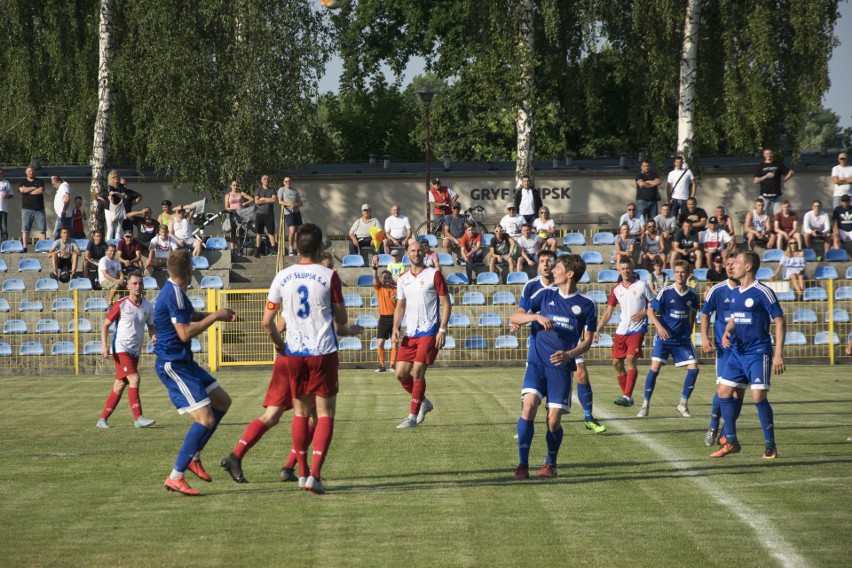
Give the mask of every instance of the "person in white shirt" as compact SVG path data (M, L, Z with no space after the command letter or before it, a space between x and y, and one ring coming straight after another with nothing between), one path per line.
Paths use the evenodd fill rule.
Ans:
M150 243L148 260L147 260L145 268L152 276L155 269L166 266L167 259L171 253L179 248L177 241L169 236L169 228L165 225L161 225L159 235L153 238Z
M641 215L637 216L637 207L635 203L629 203L627 207L627 212L620 217L619 226L626 224L628 227L628 233L630 237L638 239L642 236L646 219Z
M524 175L521 179L521 185L516 191L514 197L514 204L519 214L524 217L525 222L532 224L543 204L539 190L531 186L531 181L529 175Z
M516 240L521 234L521 227L525 221L523 216L517 214L517 207L511 203L506 206L507 214L500 220L500 224L503 229L512 239Z
M201 239L195 238L192 233L192 229L190 221L188 217L189 212L185 206L179 206L175 211L175 215L171 220L169 224L169 230L174 239L177 243L179 248L191 249L193 257L198 257L201 253L202 244Z
M830 249L832 229L829 214L821 209L821 201L815 200L810 211L806 212L803 218L802 231L804 238L805 248L812 248L812 244L814 240L822 240L824 247L824 255Z
M102 290L110 290L109 303L112 304L116 291L126 289L126 285L127 281L124 273L121 268L121 264L119 260L115 258L117 246L111 242L107 247L105 256L98 261L98 281Z
M383 245L386 254L390 254L391 248L407 248L408 242L411 237L412 231L410 222L407 216L401 215L399 205L395 204L391 208L391 215L385 220L384 227L385 237Z
M671 203L672 214L676 219L680 214L682 209L685 209L687 199L696 195L696 186L693 173L688 169L683 169L683 156L676 156L674 160L674 169L668 174L667 181L669 202Z
M852 166L848 165L847 155L845 152L838 155L838 164L832 168L831 179L834 184L833 193L833 208L840 206L840 198L844 195L848 195L852 196Z
M707 267L713 267L712 258L719 253L723 259L734 250L734 243L732 238L727 231L719 227L718 219L714 216L708 218L707 229L703 231L699 234L699 240L701 249L704 255ZM696 267L701 267L701 263L696 261Z
M4 179L2 167L0 169L0 241L4 241L8 239L8 200L13 198L14 194L10 183Z
M517 247L517 261L515 270L519 272L524 270L525 266L535 267L537 264L537 257L545 242L543 239L536 234L532 233L529 224L523 223L521 230L521 235L515 240Z
M54 209L57 217L53 234L53 239L59 239L61 228L66 228L71 232L71 226L72 212L70 190L70 185L58 176L51 176L51 183L56 191L54 198Z

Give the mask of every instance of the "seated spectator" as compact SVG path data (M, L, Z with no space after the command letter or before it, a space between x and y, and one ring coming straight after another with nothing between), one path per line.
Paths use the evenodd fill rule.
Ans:
M707 272L707 281L713 283L720 282L726 280L727 276L723 258L721 254L715 254L713 257Z
M692 265L700 261L699 241L697 235L693 230L692 222L686 218L681 225L681 229L676 232L672 244L672 251L670 257L669 265L673 266L675 261L683 259Z
M71 218L71 239L86 239L84 224L83 205L83 200L81 196L75 196L74 201Z
M169 235L169 227L161 225L159 235L151 240L149 247L149 256L145 268L151 276L156 269L164 267L171 252L180 248L176 240Z
M821 201L815 200L812 205L812 209L803 216L802 230L804 241L804 248L811 248L816 245L818 241L822 241L824 248L823 254L827 253L830 247L831 235L831 221L827 212L821 210Z
M804 253L799 246L798 241L794 239L789 239L787 248L772 277L774 280L782 270L784 271L783 278L789 280L797 296L797 300L802 298L804 291L804 287L806 264Z
M144 207L141 211L131 212L127 214L128 218L135 226L139 236L139 240L142 245L146 247L150 245L150 241L159 234L160 223L152 215L152 211L150 207Z
M797 240L800 250L802 247L802 239L801 235L798 231L798 214L791 210L791 205L789 200L784 199L781 204L781 211L774 217L774 229L777 239L777 248L784 249L788 240Z
M171 220L174 216L174 213L172 209L172 202L169 200L163 200L161 206L162 204L162 210L161 214L157 218L158 222L162 225L168 226Z
M619 230L619 234L615 236L614 249L611 258L611 263L616 264L620 263L622 258L628 258L632 262L634 258L634 254L636 239L629 232L631 227L626 223L621 223Z
M832 235L833 241L833 248L837 249L841 248L841 243L844 242L852 241L852 207L850 207L850 195L845 195L840 197L840 205L834 209L832 216L833 231Z
M83 273L85 277L94 280L93 284L98 281L97 277L99 268L99 260L105 256L107 246L103 238L103 234L100 230L96 230L93 234L83 255Z
M320 253L320 264L330 269L335 270L334 257L332 253L325 251Z
M70 230L63 227L60 231L60 238L55 241L47 254L52 258L53 268L53 274L58 280L61 272L66 271L72 276L76 273L78 260L80 251L76 241L70 239Z
M519 215L514 204L511 203L506 206L507 214L500 220L500 224L503 229L515 242L521 234L521 227L525 221L523 216Z
M517 248L517 257L515 271L524 271L525 267L537 267L537 255L543 248L544 242L539 236L531 232L530 224L524 223L521 228L521 235L515 240Z
M169 227L169 232L177 243L179 248L191 250L193 258L201 255L202 244L201 239L194 237L190 220L188 217L190 210L185 206L178 206L175 211L175 215Z
M736 236L734 223L732 218L727 214L724 206L718 205L715 210L715 216L717 220L717 227L726 231L730 236L735 247L736 245Z
M384 225L385 239L383 245L386 254L390 252L392 247L407 249L412 233L411 225L408 217L400 214L400 207L394 203L391 208L391 214L385 221Z
M699 242L707 268L712 265L712 258L717 254L721 255L723 259L729 254L733 253L735 249L733 241L730 235L723 229L718 227L718 219L714 216L708 219L707 228L699 234ZM696 267L700 268L702 259L700 255L697 263L696 261Z
M657 229L662 238L663 250L664 254L670 250L673 237L678 228L676 216L671 213L671 205L667 203L663 203L660 207L660 213L654 219Z
M142 254L143 246L138 240L134 238L132 230L125 230L122 240L118 243L117 250L117 257L121 263L123 272L137 271L141 272L143 268ZM161 223L160 227L162 230L163 226ZM166 230L168 229L166 224Z
M354 222L349 232L349 237L350 241L349 248L349 254L360 254L360 248L372 248L372 236L370 233L370 228L382 229L378 219L372 218L370 204L364 203L361 208L362 216Z
M774 247L776 237L771 227L771 220L764 209L764 203L762 199L757 199L754 203L754 209L747 213L744 222L744 230L747 241L749 251L754 251L755 244L760 244L768 249Z
M406 269L404 264L401 260L401 251L398 249L393 249L390 253L392 260L388 265L387 269L391 274L395 282L399 277Z
M642 263L648 270L652 269L654 260L659 258L663 264L663 268L665 268L665 259L664 244L662 236L658 233L656 223L653 219L646 221L645 232L641 240Z
M99 285L102 290L110 290L108 302L112 304L116 292L120 290L126 290L127 279L121 268L121 263L116 257L117 247L113 244L108 244L106 250L105 256L100 259L98 266L98 279Z
M511 271L513 260L512 254L515 248L515 241L505 232L500 224L494 226L494 236L490 244L489 271L496 272L497 265L508 265Z
M462 259L465 264L467 275L469 280L473 280L473 265L482 263L484 257L485 251L482 247L482 235L477 232L474 224L469 222L464 224L465 232L460 241L460 252Z
M641 236L644 228L645 220L644 216L637 216L637 206L633 203L629 203L627 207L627 212L620 217L619 226L627 224L629 236L635 239L639 239Z
M706 227L708 216L705 210L697 206L697 200L693 197L689 197L686 202L686 209L681 211L680 215L678 218L678 226L682 227L685 220L691 220L693 231L698 232L704 230Z
M539 210L538 217L533 222L533 229L545 242L544 248L556 252L557 242L555 236L555 222L550 216L549 208L542 206Z
M657 257L652 262L652 269L647 278L647 283L653 294L657 295L662 288L670 282L668 274L663 272L664 266L664 257Z
M441 270L441 266L437 252L432 250L427 239L423 236L418 239L421 244L421 248L423 256L423 262L425 267L430 268L434 268L440 271Z
M445 249L448 254L452 254L454 249L460 247L460 242L465 232L465 218L460 214L461 206L459 203L454 203L451 210L451 214L443 217L443 229L444 239L443 244ZM457 260L457 264L461 265L462 261L461 254Z

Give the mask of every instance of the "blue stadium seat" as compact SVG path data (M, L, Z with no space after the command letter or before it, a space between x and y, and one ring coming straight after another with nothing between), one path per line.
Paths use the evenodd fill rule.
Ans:
M430 247L434 248L438 246L438 242L437 237L433 234L429 233L429 234L419 236L416 240L421 241L425 240L429 243Z
M18 278L10 278L3 281L2 287L2 291L6 292L9 291L26 291L26 286L23 280Z
M784 255L784 251L780 249L766 249L763 254L762 261L764 263L775 262L779 262Z
M649 271L645 269L637 268L633 270L638 280L645 282L647 282L647 280L650 275Z
M852 266L850 266L846 268L845 275L845 279L852 279Z
M835 280L839 278L839 276L834 266L822 266L815 269L814 274L814 280Z
M11 356L12 354L12 350L11 345L7 342L0 342L0 356Z
M500 284L500 279L498 275L494 272L485 271L478 274L476 278L476 283L479 285L496 285Z
M192 353L200 353L202 350L202 345L201 341L197 338L192 338L190 342L190 348Z
M359 308L363 307L363 301L362 297L358 294L348 293L343 295L344 299L344 303L345 307L350 308Z
M35 291L55 291L59 290L59 286L57 281L51 278L41 278L36 281L35 286Z
M101 355L101 342L97 340L90 340L85 343L83 349L83 355Z
M468 350L487 349L487 342L482 335L473 335L467 337L464 342L464 348Z
M401 260L401 263L402 261L404 267L410 267L411 263L409 256L406 254L404 254Z
M586 241L585 236L581 233L575 232L571 232L564 235L562 244L566 246L586 246Z
M116 246L117 247L119 243L119 240L117 239L108 239L105 241L107 245L112 244Z
M0 312L10 312L11 310L8 300L4 298L0 298Z
M597 276L597 283L617 283L620 277L619 273L615 270L610 269L606 269L600 271Z
M826 292L824 288L817 286L809 287L804 290L803 299L805 301L827 301L828 297Z
M153 341L149 340L146 345L146 346L145 350L146 354L151 354L154 352L154 348Z
M668 280L673 282L674 280L674 273L673 269L669 268L665 269L661 271L666 274L668 278Z
M608 321L608 325L610 325L617 326L621 321L621 311L617 309L612 312L609 322Z
M448 294L450 303L451 306L455 305L454 297L452 293L450 293Z
M41 319L37 322L36 327L36 333L46 333L57 334L61 332L60 325L56 319L49 318L47 319Z
M447 284L454 285L466 285L470 283L465 273L459 272L449 273L446 280Z
M814 345L838 345L840 341L837 333L832 331L831 335L828 331L818 331L814 337Z
M451 328L456 327L460 327L469 328L471 324L469 316L465 313L454 313L450 315L450 318L447 326Z
M191 260L192 270L204 270L209 269L209 262L207 258L202 256L192 257Z
M785 340L784 342L785 346L798 346L807 345L806 337L804 333L799 331L787 331L785 336Z
M34 258L25 258L19 260L18 267L18 272L41 272L42 268L39 260Z
M374 308L378 307L378 300L376 295L375 293L371 295L370 304L370 308Z
M824 260L827 262L846 262L850 261L848 253L843 249L830 249L825 255Z
M598 251L584 251L581 255L586 264L603 264L603 258L602 254Z
M42 312L44 309L42 302L38 300L32 300L34 301L24 299L20 302L19 307L19 311L24 312Z
M159 290L160 288L158 284L156 279L152 276L143 276L143 286L145 290Z
M22 343L19 349L19 356L42 356L45 354L43 345L37 341L27 341Z
M109 310L109 306L106 299L102 297L98 296L94 296L86 299L84 306L84 311L88 312L92 311L105 312Z
M363 314L356 317L355 324L367 329L373 329L377 328L378 322L376 317L372 314Z
M389 265L393 260L391 254L377 254L378 262L378 267L385 267Z
M445 339L445 343L443 348L441 349L444 350L448 350L455 349L456 345L453 336L449 335L447 335Z
M228 248L227 241L222 237L209 237L205 243L205 248L212 250L227 250Z
M524 284L529 281L529 277L525 272L521 271L516 271L512 272L509 272L506 277L506 284Z
M615 237L613 233L607 232L597 232L593 237L593 245L614 245Z
M813 249L807 248L803 250L806 262L817 262L817 256Z
M848 300L852 299L852 286L841 286L836 289L835 294L835 300Z
M517 302L513 293L509 291L499 291L494 294L492 301L493 305L513 305Z
M191 304L195 310L202 311L206 311L206 301L201 296L191 295L193 296L188 296Z
M93 289L91 281L87 278L73 278L69 284L69 290L91 290Z
M2 273L8 272L8 266L5 260L1 259L0 260L0 272L4 272Z
M492 241L493 241L494 235L495 234L489 233L483 233L482 236L482 247L485 248L489 248Z
M51 351L51 355L74 355L76 350L73 342L69 341L60 341L52 343Z
M583 284L587 284L591 282L591 280L590 276L588 272L584 272L584 273L580 280L579 279L579 283Z
M592 289L584 292L585 295L594 301L598 304L603 304L607 302L608 298L607 293L601 290L597 289Z
M598 343L593 344L592 347L609 348L613 348L613 339L611 335L604 333L600 333Z
M77 321L78 333L88 333L94 331L90 320L86 318L79 318ZM75 324L74 320L70 320L68 324L67 329L68 333L74 333Z
M200 289L224 289L224 284L221 277L217 275L210 275L202 277L200 284Z
M450 253L442 252L438 254L438 260L441 266L452 266L454 263L452 255Z
M35 250L36 253L48 253L51 249L55 241L47 239L36 241Z
M478 323L478 327L502 327L502 321L500 317L497 313L485 313L479 316Z
M693 343L694 347L699 348L697 347L702 347L703 343L700 333L695 333L694 336Z
M793 314L792 323L797 324L817 323L817 316L815 311L811 309L796 309Z
M377 350L378 346L378 338L374 337L373 337L370 342L369 350L373 351Z
M357 337L344 337L340 339L338 349L341 351L357 351L362 349L361 340Z
M514 349L519 348L519 343L517 337L513 335L500 335L495 340L495 349Z
M87 250L89 244L89 240L85 238L82 238L78 239L74 239L77 244L81 252L81 254Z
M21 241L13 240L3 241L0 245L0 252L5 253L23 253L23 246Z
M782 291L776 292L776 297L778 301L796 301L796 297L795 293L791 290L786 290Z
M842 308L835 308L831 311L826 311L824 315L824 320L826 323L832 320L836 323L850 323L850 316L847 310Z
M20 319L9 319L4 322L3 333L6 334L24 334L28 333L28 329L27 325L25 321Z
M347 268L356 268L365 266L364 258L359 254L348 254L343 257L342 262L342 267Z
M477 291L473 292L467 292L463 295L462 302L462 306L475 305L485 305L485 300L484 295L480 292Z
M770 280L774 276L774 271L770 268L766 267L762 267L757 270L757 272L755 276L757 280L762 281Z
M373 287L373 275L369 274L363 274L358 276L356 282L356 286L361 287Z
M708 268L697 268L693 271L693 275L696 281L703 282L707 282L707 278Z

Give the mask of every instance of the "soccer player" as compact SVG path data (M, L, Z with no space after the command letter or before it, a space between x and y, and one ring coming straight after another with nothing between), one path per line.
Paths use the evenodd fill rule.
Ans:
M192 280L191 256L185 249L170 253L166 263L169 279L160 290L154 312L154 323L156 328L157 340L154 351L156 356L155 369L179 414L189 414L194 421L187 432L172 471L163 484L166 489L190 496L199 496L200 492L192 488L183 477L187 468L204 481L212 481L201 464L200 453L229 409L231 402L229 395L210 374L194 362L191 347L191 339L200 335L217 321L226 322L236 321L236 314L232 309L223 307L213 313L195 311L185 292Z
M596 327L597 308L595 302L577 291L577 283L586 271L585 262L578 255L565 255L556 260L553 273L555 287L542 288L511 316L510 322L515 325L532 324L531 329L534 339L530 344L522 390L523 408L517 425L519 464L514 473L515 481L529 478L529 454L534 432L534 420L542 399L547 396L547 455L545 463L538 473L539 478L551 478L557 475L557 458L563 436L561 418L562 412L570 412L572 383L571 378L575 368L575 359L590 348Z
M646 378L643 404L638 414L639 417L646 417L649 413L650 402L661 367L671 354L676 367L687 366L687 371L680 402L676 408L685 417L691 417L688 407L688 400L692 393L699 373L695 351L691 338L692 331L699 305L699 298L694 289L687 286L689 267L687 261L679 260L674 265L674 284L665 286L652 301L647 313L649 318L658 331L654 342L651 367Z
M145 428L153 425L156 421L144 417L139 395L140 377L137 367L143 344L146 326L152 341L156 342L156 330L154 326L154 309L152 304L141 297L144 291L142 275L135 273L129 277L127 284L129 295L114 303L101 326L101 337L102 357L107 358L111 355L107 339L108 329L115 322L115 331L112 341L113 358L116 371L113 389L107 400L102 413L96 424L98 428L109 429L108 420L120 400L125 388L129 385L128 397L136 428Z
M726 325L730 317L730 295L735 290L739 283L733 275L735 256L729 256L726 260L726 281L717 284L708 290L702 308L701 326L702 346L704 353L708 354L715 350L716 356L716 367L717 385L732 350L723 346L722 339ZM704 439L704 444L709 447L715 444L719 435L721 412L718 392L715 392L712 403L709 427ZM744 399L745 385L739 385L733 392L736 417L740 414ZM713 314L714 332L714 340L711 344L709 338L709 327L711 314ZM724 436L718 439L724 440Z
M396 305L396 283L390 270L384 270L379 278L377 263L373 265L373 284L378 302L379 314L377 333L377 354L379 365L375 372L386 372L385 361L385 341L391 338L393 327L393 318ZM391 368L395 367L398 346L394 343L391 350L390 363Z
M736 406L733 396L733 389L749 383L764 435L765 445L764 459L775 459L777 455L773 411L767 397L772 372L779 374L784 372L783 348L786 328L784 314L772 289L756 280L755 275L760 266L760 257L754 252L738 253L734 266L733 275L739 282L739 286L730 293L730 315L722 340L723 347L732 349L720 379L718 389L722 416L724 420L726 441L722 448L709 457L720 458L741 450L736 431ZM773 348L769 324L774 324L775 344Z
M402 274L397 281L397 304L394 314L392 340L394 344L399 345L396 369L396 377L407 392L411 394L410 413L396 428L413 428L422 423L428 413L433 410L433 404L425 398L426 386L425 374L429 365L433 364L440 349L444 346L451 309L448 287L442 273L434 268L426 268L423 263L423 251L421 242L413 240L409 242L408 255L411 263L410 269ZM404 317L406 324L406 335L401 338L400 327Z
M642 347L647 327L647 308L653 296L646 283L638 279L633 269L632 258L620 258L617 267L622 280L613 287L607 302L607 308L598 323L598 329L595 333L594 342L599 342L600 331L609 321L616 305L621 305L621 318L616 331L612 353L613 364L623 396L612 401L618 406L629 407L635 405L632 396L638 376L637 362L643 355Z
M593 417L593 394L589 379L589 375L582 356L576 356L575 361L576 368L573 377L577 384L577 395L584 413L584 426L588 429L600 434L607 431L606 427ZM532 295L542 288L555 288L553 273L554 261L557 255L552 251L545 249L538 254L538 276L527 282L522 291L519 306L526 310L527 304ZM513 324L510 329L513 334L518 330L518 326ZM534 336L530 335L530 341L534 341Z

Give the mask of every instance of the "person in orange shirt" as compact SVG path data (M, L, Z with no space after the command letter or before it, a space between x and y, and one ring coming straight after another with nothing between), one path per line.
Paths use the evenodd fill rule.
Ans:
M390 339L393 327L393 319L396 306L396 283L390 271L384 270L379 276L377 261L373 267L373 283L378 301L379 313L379 318L377 332L377 354L379 365L375 372L386 372L385 361L385 351L384 347L385 341ZM393 343L389 365L393 368L396 362L397 346Z

